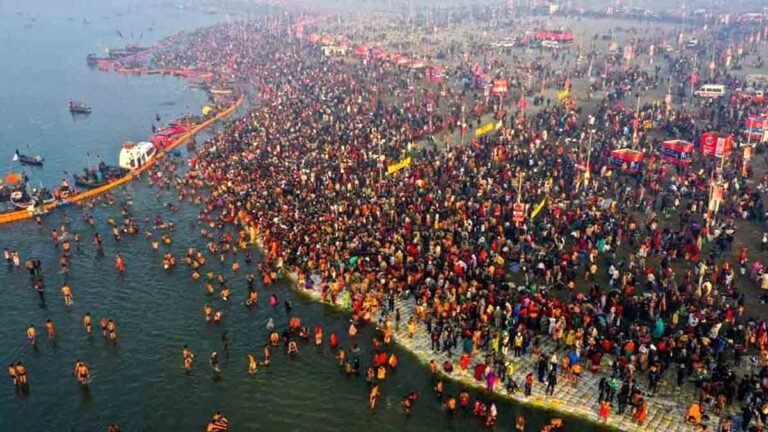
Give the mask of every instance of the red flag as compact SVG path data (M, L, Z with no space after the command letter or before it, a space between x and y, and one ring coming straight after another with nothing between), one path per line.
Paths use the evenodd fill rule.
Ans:
M527 109L528 104L527 101L523 95L521 95L518 101L518 108L523 111Z
M695 72L693 72L690 79L692 84L696 84L699 80L698 74Z

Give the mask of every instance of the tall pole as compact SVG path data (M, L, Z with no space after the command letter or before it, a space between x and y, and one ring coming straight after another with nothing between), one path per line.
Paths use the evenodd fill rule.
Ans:
M691 98L693 98L694 94L694 86L695 84L693 78L694 74L696 74L697 64L696 66L697 60L697 53L694 53L694 59L693 66L691 74L691 80L690 78L691 84Z
M593 129L590 129L588 144L587 156L585 168L584 173L584 183L585 191L588 187L590 176L590 167L591 155L593 139Z

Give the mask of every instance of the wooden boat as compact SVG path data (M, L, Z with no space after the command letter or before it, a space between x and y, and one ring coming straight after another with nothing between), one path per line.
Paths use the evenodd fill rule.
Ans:
M73 101L69 101L69 104L68 104L70 112L74 114L90 114L92 111L91 107L90 107L85 104L81 102Z
M120 167L106 165L102 161L99 165L98 169L83 169L83 174L74 174L75 186L83 188L92 189L106 185L126 175L130 171Z
M23 165L38 166L42 166L44 160L41 156L37 155L31 156L20 154L17 149L14 155L13 160L18 162Z
M42 204L43 205L52 203L56 200L51 193L45 188L38 190L33 189L31 193L26 190L26 187L12 192L10 196L10 202L16 207L20 209L27 209L31 207L29 206L36 207Z

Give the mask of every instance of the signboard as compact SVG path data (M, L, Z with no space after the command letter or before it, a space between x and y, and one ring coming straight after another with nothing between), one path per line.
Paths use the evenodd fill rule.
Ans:
M515 203L513 206L513 218L512 216L513 221L517 223L521 223L524 222L525 218L525 205L521 203Z
M733 136L722 137L716 132L708 132L703 134L702 135L700 141L700 150L702 154L710 156L721 157L728 157L733 147Z

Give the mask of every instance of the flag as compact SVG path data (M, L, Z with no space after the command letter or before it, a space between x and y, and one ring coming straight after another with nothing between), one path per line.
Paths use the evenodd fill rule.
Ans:
M18 153L17 151L16 153L14 153L12 160L15 162L19 160Z
M392 174L406 167L410 166L411 162L411 157L408 157L395 164L387 166L387 172L388 174Z
M542 209L543 209L547 199L545 196L540 203L538 205L532 212L530 218L531 216L531 219L535 218Z
M488 133L496 129L496 125L492 122L490 122L475 130L475 137L479 137Z
M519 109L524 111L525 110L527 109L528 104L524 96L522 95L521 95L517 105Z
M559 92L558 93L557 97L559 98L557 99L561 101L569 97L569 91L566 87L566 89Z

